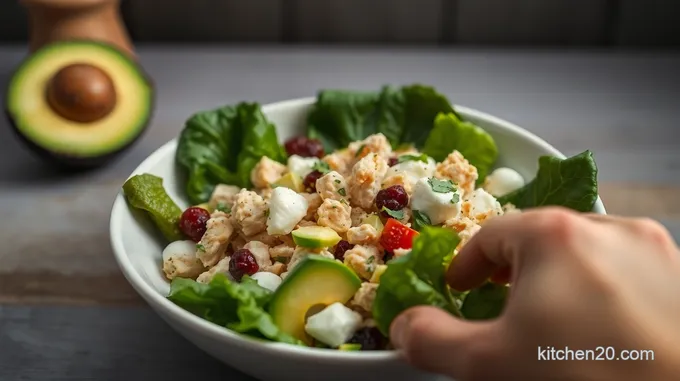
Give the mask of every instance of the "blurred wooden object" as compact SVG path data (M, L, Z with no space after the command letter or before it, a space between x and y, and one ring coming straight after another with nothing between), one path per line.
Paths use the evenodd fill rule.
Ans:
M21 0L21 3L28 9L30 49L34 51L46 44L57 41L72 39L87 39L96 40L112 44L130 55L134 56L134 50L119 11L120 0Z

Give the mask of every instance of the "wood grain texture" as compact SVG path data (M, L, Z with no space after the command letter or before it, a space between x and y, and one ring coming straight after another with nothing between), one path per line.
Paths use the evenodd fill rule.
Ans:
M130 19L129 23L135 37L140 41L175 41L184 42L189 41L256 42L260 41L275 42L280 40L281 34L282 0L193 0L189 1L179 0L145 0L128 2L126 13Z
M0 380L7 381L32 380L46 381L61 380L140 381L162 380L169 381L203 380L254 381L254 379L230 368L209 356L181 337L148 308L139 307L131 308L26 306L0 306Z
M607 33L605 22L607 18L607 0L457 0L455 42L463 44L522 44L591 45L602 44L606 41Z
M672 0L621 0L618 43L627 46L680 46L680 24L678 20L680 16L680 2Z
M358 0L291 0L289 4L292 8L290 12L293 41L306 42L388 43L392 42L407 43L436 43L440 38L442 0L374 0L370 1Z

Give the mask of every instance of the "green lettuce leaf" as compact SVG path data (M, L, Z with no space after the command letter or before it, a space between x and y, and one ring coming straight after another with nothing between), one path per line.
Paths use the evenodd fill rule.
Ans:
M422 150L423 153L433 158L438 162L443 161L452 151L457 150L473 165L477 168L479 176L478 183L482 182L493 166L498 156L498 149L492 137L486 131L470 122L465 121L461 121L459 117L452 113L447 114L438 114L434 122L434 126L426 140Z
M167 240L172 241L183 239L183 235L179 229L179 221L182 211L166 192L164 188L162 178L145 172L144 174L136 175L127 180L122 188L128 204L134 208L144 212L153 222Z
M500 285L488 282L480 287L472 290L467 294L461 307L461 312L464 318L471 320L482 320L496 318L502 313L509 288L505 285Z
M300 341L280 331L266 311L266 307L271 298L272 293L258 285L256 281L246 276L238 283L229 281L225 275L217 274L209 284L199 283L190 279L178 278L173 279L168 299L179 306L207 320L240 333L266 340L299 345L303 345Z
M384 335L388 336L390 325L394 318L406 309L420 305L429 305L441 308L456 316L460 316L458 306L450 293L445 281L445 263L460 241L457 235L450 229L436 227L424 226L419 235L415 239L410 253L394 260L390 261L385 271L381 276L380 284L377 290L372 312L377 325Z
M243 103L233 106L226 106L212 110L196 113L188 119L180 135L176 155L176 161L188 175L186 191L190 201L195 205L208 201L216 185L221 183L235 185L246 188L251 188L250 171L264 155L276 161L284 162L286 158L285 152L278 142L275 126L267 120L257 103Z
M539 157L539 168L535 178L523 187L498 199L501 204L511 203L521 209L552 205L567 207L580 212L588 212L592 210L598 196L598 185L597 178L598 170L592 152L586 151L566 159L562 159L550 156Z
M383 133L394 148L404 143L422 147L433 126L435 116L439 113L456 113L446 97L436 92L434 88L420 85L411 85L398 88L386 86L378 92L367 92L336 90L324 90L319 93L314 108L308 118L308 136L321 140L327 153L346 146L351 142L363 139L372 134Z

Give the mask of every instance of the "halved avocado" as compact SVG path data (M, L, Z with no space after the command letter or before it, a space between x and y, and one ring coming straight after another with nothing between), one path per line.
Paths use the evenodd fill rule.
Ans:
M91 167L105 164L134 143L144 130L151 118L154 101L153 87L141 68L135 61L113 46L101 42L89 41L65 41L49 44L36 51L19 66L9 83L6 99L6 113L16 133L30 147L53 163L73 167Z
M272 297L269 307L269 311L276 325L283 331L310 345L314 341L306 333L304 329L308 312L337 302L346 303L357 291L361 285L361 281L353 271L340 262L314 254L310 254L300 261L278 288Z

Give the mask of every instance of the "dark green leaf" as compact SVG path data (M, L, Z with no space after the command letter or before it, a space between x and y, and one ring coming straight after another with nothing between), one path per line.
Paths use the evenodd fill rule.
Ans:
M447 193L455 191L456 187L451 180L445 179L447 180L441 180L434 177L431 177L427 180L433 191L439 193Z
M552 205L567 207L580 212L588 212L592 210L598 196L598 185L597 178L598 170L591 151L585 151L570 158L562 159L550 156L539 157L539 168L535 178L523 187L514 192L499 198L499 202L503 205L510 203L521 209Z
M280 162L285 162L285 153L279 144L274 125L267 121L258 104L241 103L234 106L227 106L194 114L186 123L180 135L176 155L176 161L188 175L186 192L191 202L195 204L206 202L217 184L231 184L246 188L251 187L250 172L263 155Z
M398 220L402 220L404 217L404 211L402 210L393 210L389 209L384 206L382 206L384 207L380 210L385 212L391 217Z
M423 227L432 225L431 221L428 215L418 210L413 210L414 224L414 229L418 231L421 231Z
M183 308L214 323L244 334L258 338L264 338L268 340L301 345L300 341L280 331L273 322L271 316L266 312L265 308L271 297L271 292L259 286L257 282L246 276L242 279L241 283L231 282L222 274L217 274L209 284L198 283L190 279L177 278L173 279L168 299Z
M461 121L457 115L451 113L437 115L434 123L434 127L430 133L423 147L422 152L432 157L439 162L443 161L447 156L455 150L459 151L470 163L477 168L478 174L478 184L481 184L493 166L498 156L498 152L497 147L492 137L481 128L467 121Z
M465 297L461 310L463 317L470 320L482 320L495 318L499 316L503 310L508 291L508 287L504 285L500 285L488 282L480 287L472 290Z
M401 163L409 161L420 161L424 163L428 164L428 156L425 154L414 155L412 154L406 154L398 157L398 163Z
M346 146L351 142L361 140L372 134L383 133L394 148L404 143L413 144L417 147L422 147L433 126L435 116L439 113L450 113L455 112L446 97L438 93L431 87L419 85L412 85L398 88L384 87L378 92L368 92L333 90L324 90L319 93L314 108L308 118L308 136L322 141L327 153ZM362 150L358 151L359 156Z
M381 281L377 291L373 309L373 315L378 327L386 336L389 332L389 327L393 319L406 309L419 305L430 305L439 307L455 315L460 316L458 308L449 291L445 281L445 260L454 250L460 241L458 237L452 230L435 227L424 227L414 241L413 246L409 254L392 260L388 263L387 268L381 276Z
M128 204L134 208L144 212L153 222L163 235L169 241L174 241L182 239L183 235L179 229L179 221L182 211L166 192L164 188L162 178L146 173L144 174L136 175L127 180L122 188Z

